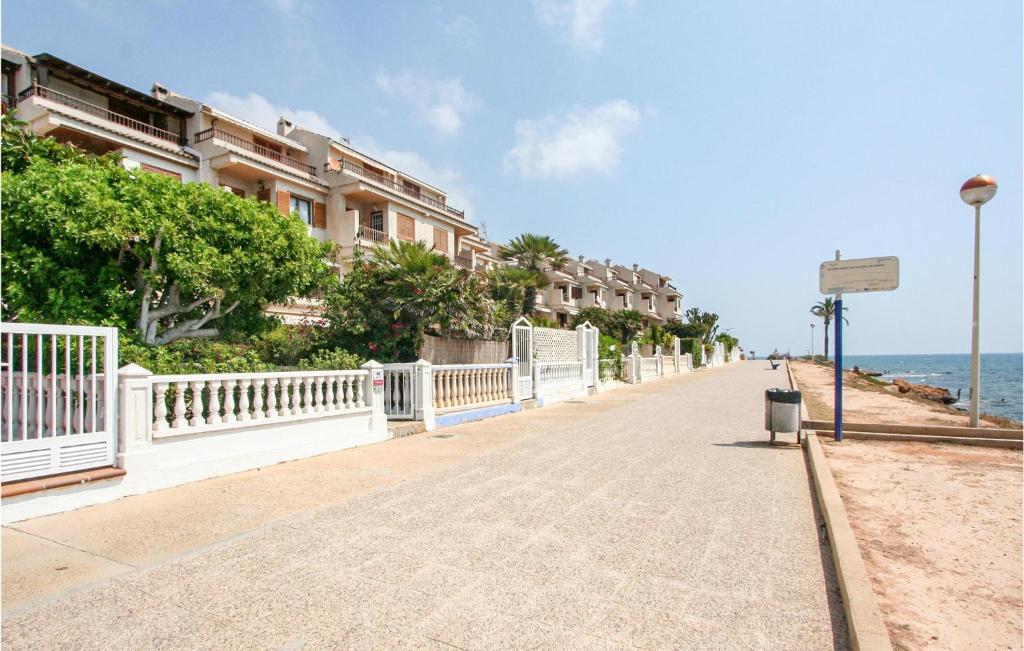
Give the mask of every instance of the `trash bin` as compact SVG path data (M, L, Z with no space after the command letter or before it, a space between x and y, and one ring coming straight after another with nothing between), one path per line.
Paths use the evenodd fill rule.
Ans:
M774 441L776 432L792 433L796 431L798 442L801 420L801 394L799 390L779 389L766 389L765 396L765 428L771 432L771 440Z

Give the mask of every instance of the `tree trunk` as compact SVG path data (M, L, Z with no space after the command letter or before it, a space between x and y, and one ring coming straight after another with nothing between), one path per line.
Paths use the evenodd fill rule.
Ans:
M533 286L527 286L524 291L523 312L524 316L531 316L535 309L537 290L537 288Z
M827 362L829 359L829 320L825 320L824 335L824 360Z

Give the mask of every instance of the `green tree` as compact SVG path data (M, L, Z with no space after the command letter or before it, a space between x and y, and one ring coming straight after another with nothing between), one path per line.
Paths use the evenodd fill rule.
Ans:
M828 362L829 348L829 327L831 323L836 317L836 305L832 297L826 297L824 300L817 303L811 308L810 312L815 316L822 319L824 323L824 359ZM844 323L848 323L848 320L843 316ZM845 313L849 309L844 307L843 312Z
M537 290L547 287L550 282L543 272L549 267L557 269L565 265L568 260L568 252L562 248L550 237L528 233L524 233L511 240L508 245L501 248L500 253L502 259L513 262L521 269L531 272L533 278L525 287L522 314L529 316L534 312Z
M491 298L484 277L454 267L446 256L428 248L421 242L392 241L388 245L376 247L368 260L358 255L338 288L328 294L326 301L324 342L328 348L342 348L364 357L388 361L412 361L416 359L422 337L426 333L459 338L490 339L504 332L506 317L502 306Z
M329 282L330 274L325 258L329 248L313 239L297 216L283 217L269 204L240 198L203 183L181 183L165 176L123 169L114 157L79 156L67 146L34 142L34 137L4 124L2 153L6 164L9 152L16 164L3 170L2 210L4 246L2 261L5 318L26 321L107 324L135 330L142 342L163 344L184 338L217 337L224 317L234 311L261 314L267 304L305 295Z
M612 313L611 329L622 344L626 344L635 339L640 335L644 328L643 317L637 310L620 310Z
M696 307L686 310L685 314L688 324L697 328L700 334L699 336L703 344L712 344L715 340L719 328L718 323L719 317L716 313L705 312Z
M571 322L571 327L574 328L587 322L598 329L603 334L614 335L615 330L614 325L614 312L598 306L589 306L581 309L573 318Z

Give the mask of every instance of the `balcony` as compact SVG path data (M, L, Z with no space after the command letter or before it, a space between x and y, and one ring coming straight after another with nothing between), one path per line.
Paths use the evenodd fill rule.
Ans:
M359 226L356 237L360 240L374 244L379 244L386 245L390 239L388 233L365 226Z
M105 108L59 92L44 86L35 85L19 93L17 100L19 105L30 98L35 97L75 110L116 126L167 142L177 147L188 143L180 135L112 111Z
M332 161L324 164L324 172L344 172L354 176L371 182L391 192L400 194L404 197L409 197L425 204L443 213L449 214L464 220L465 216L464 212L451 207L444 203L415 190L402 185L389 178L367 170L360 166L344 159L339 161Z
M455 266L469 270L473 270L473 260L472 256L459 254L453 257L453 261Z
M218 140L232 147L295 170L304 175L316 179L316 167L312 166L278 152L270 148L258 145L243 138L214 127L196 133L193 140L194 145L212 139Z

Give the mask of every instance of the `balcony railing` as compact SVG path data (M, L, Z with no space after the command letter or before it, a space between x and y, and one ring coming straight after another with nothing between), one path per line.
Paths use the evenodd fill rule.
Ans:
M280 153L270 148L259 145L235 135L216 128L211 128L195 133L194 144L214 138L225 142L231 145L292 168L310 176L316 177L316 167L312 166Z
M472 270L473 266L473 260L471 256L463 255L455 255L453 259L455 265L459 267Z
M35 85L21 92L18 96L19 103L29 97L36 96L89 114L99 118L138 132L179 145L184 145L187 141L179 135L90 103L43 86Z
M389 241L389 235L385 232L381 231L365 226L360 226L357 232L357 238L377 244L387 244Z
M443 202L423 194L394 181L384 176L368 170L347 160L341 160L339 165L328 162L324 164L324 172L337 172L343 170L356 176L367 179L390 190L413 198L441 211L454 215L461 219L465 218L464 211L458 210L449 206Z

